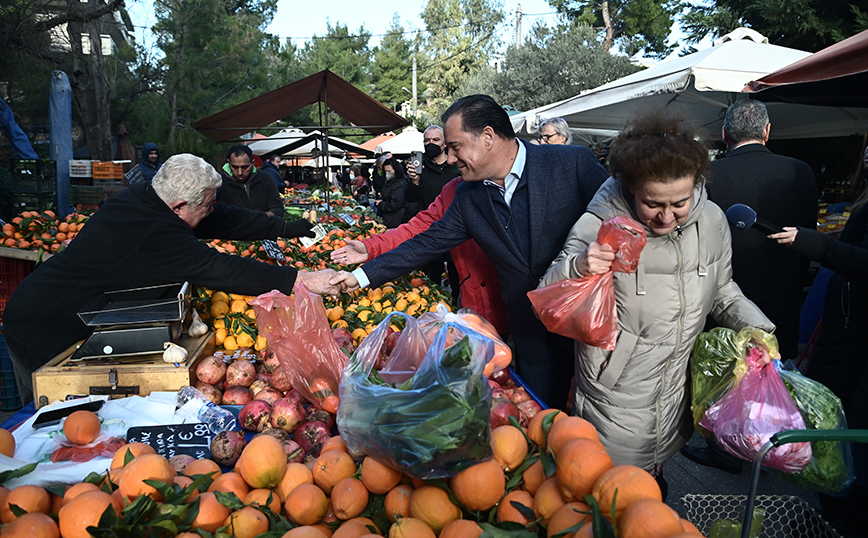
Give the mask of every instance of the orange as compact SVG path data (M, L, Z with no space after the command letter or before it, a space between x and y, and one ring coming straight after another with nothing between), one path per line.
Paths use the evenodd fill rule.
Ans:
M493 459L470 466L450 478L450 486L456 499L466 508L470 510L487 510L495 506L505 494L506 478L500 464Z
M333 487L331 494L331 504L337 518L341 520L347 520L358 516L366 509L369 499L369 493L361 480L349 477L341 480Z
M552 538L554 535L559 534L585 520L590 521L592 516L581 512L590 512L590 507L586 504L582 502L573 501L562 506L556 510L549 520L547 528L547 538Z
M617 490L616 513L616 520L620 521L620 515L627 506L640 499L653 499L662 502L662 496L660 488L653 476L646 471L638 467L630 465L618 465L602 474L593 487L592 494L598 501L602 513L607 519L611 518L611 507Z
M285 502L287 497L296 486L303 484L313 484L313 476L311 470L303 464L295 462L287 465L286 471L278 484L274 489L275 493L279 496L281 502Z
M198 459L191 462L183 469L183 474L189 477L193 477L196 475L204 475L213 472L212 479L215 479L221 475L222 471L219 465L211 459L204 458L202 459Z
M21 516L1 530L4 538L60 538L59 529L57 524L50 516L40 513L29 513Z
M224 525L228 527L227 532L235 538L255 538L265 533L267 533L270 527L268 519L260 510L253 506L246 506L238 510L233 511L229 517L224 521Z
M561 496L559 484L556 477L550 477L543 482L538 489L534 497L533 509L538 518L541 518L544 525L547 525L549 520L560 507L567 503Z
M95 440L99 434L101 425L98 417L95 413L85 410L79 410L69 415L65 420L63 424L63 431L65 436L71 443L79 445L89 444Z
M513 522L521 525L526 526L532 522L534 518L526 515L518 508L513 503L524 506L532 516L533 497L527 492L523 490L514 490L505 495L498 505L496 517L498 522Z
M182 490L188 486L193 482L192 478L182 475L177 475L173 480L173 484L178 485ZM183 502L191 502L198 497L200 492L195 488Z
M0 453L10 458L14 457L15 448L16 444L13 435L7 430L0 428Z
M57 514L62 506L63 506L64 502L63 496L57 494L49 491L49 493L51 504L48 514Z
M320 521L327 513L329 506L328 500L324 492L318 486L311 484L301 484L292 491L287 498L284 506L287 517L292 522L301 525L313 525Z
M550 408L541 411L532 417L528 423L527 432L530 439L542 449L546 449L546 437L547 433L543 427L543 422L546 416L550 414L555 413L553 420L555 422L567 417L567 414L557 409Z
M561 448L568 442L577 438L585 438L599 441L599 437L595 427L588 421L580 417L574 416L567 416L553 424L550 429L546 440L548 449L556 456Z
M439 534L439 538L477 538L482 534L483 530L476 522L463 519L459 519L451 522L444 527Z
M358 538L373 533L379 533L379 530L371 519L362 517L357 517L343 522L335 531L332 538Z
M398 485L387 493L384 500L384 506L388 520L393 523L400 517L410 517L410 497L413 491L413 487L406 485Z
M22 485L10 490L0 513L0 519L4 523L8 523L16 519L9 505L16 505L27 513L49 513L51 506L51 499L47 490L43 487L32 485Z
M435 486L427 485L414 490L410 496L410 519L414 518L423 522L436 534L448 523L463 516L461 509L451 501L448 494L445 490ZM394 524L398 523L404 519L398 519ZM393 530L390 529L390 537Z
M705 538L702 534L694 532L682 532L680 533L674 534L667 537L668 538Z
M280 514L282 509L282 502L279 496L270 489L261 488L252 490L242 499L245 505L257 505L269 508L273 512L276 514Z
M335 484L342 479L354 475L356 471L356 465L352 458L348 453L337 450L331 450L321 454L315 461L312 471L313 475L314 483L322 489L326 494L330 494Z
M545 479L545 472L541 461L537 460L526 469L522 474L522 488L532 494L530 495L535 495L537 490Z
M399 471L382 463L370 456L366 456L362 462L360 477L365 486L371 493L378 494L386 494L400 482L403 474Z
M222 526L229 515L230 516L230 509L218 501L215 494L211 492L200 493L199 500L199 512L191 523L191 529L200 529L207 532L212 533Z
M63 538L91 538L86 529L90 526L96 526L107 509L112 506L116 512L111 495L102 491L93 491L80 494L61 508L58 515L59 529Z
M341 450L348 453L347 447L342 440L340 434L329 438L322 446L321 452L325 452L329 450Z
M233 472L227 472L216 478L208 488L210 492L216 491L231 492L235 494L239 499L243 499L251 489L250 487L240 474Z
M80 482L71 486L64 492L63 499L63 504L68 504L72 499L81 494L90 491L100 491L99 487L94 484L86 482Z
M301 526L292 529L283 534L281 538L328 538L328 535L321 530L313 526Z
M119 487L122 496L132 501L142 495L148 495L158 502L162 500L162 495L154 488L143 481L148 480L156 480L172 486L176 474L175 470L164 456L157 454L145 454L138 457L125 466L122 478L121 477Z
M683 530L679 515L659 499L638 499L625 508L622 514L617 517L618 538L665 538L673 534L681 534Z
M614 466L611 458L601 443L590 439L578 438L570 441L561 448L556 457L556 476L560 485L561 493L565 500L581 500L583 495L591 494L594 485L599 477Z
M149 445L138 442L133 442L125 445L118 449L113 456L110 468L114 469L123 467L127 452L132 453L133 459L144 454L156 454L155 449Z
M520 466L524 461L528 453L528 447L527 442L521 430L511 425L504 425L496 428L491 432L491 444L494 455L494 459L501 467L505 471L510 471Z
M423 520L411 517L409 518L403 518L399 519L393 523L389 530L388 538L436 538L436 533Z

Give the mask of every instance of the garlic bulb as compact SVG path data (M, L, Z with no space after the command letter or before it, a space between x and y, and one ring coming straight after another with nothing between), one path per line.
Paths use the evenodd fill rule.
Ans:
M209 330L207 325L203 322L195 309L193 309L191 316L191 322L189 327L186 333L191 337L196 338L205 335Z
M188 355L187 349L181 346L171 342L165 342L164 345L163 360L168 363L181 363L185 361Z

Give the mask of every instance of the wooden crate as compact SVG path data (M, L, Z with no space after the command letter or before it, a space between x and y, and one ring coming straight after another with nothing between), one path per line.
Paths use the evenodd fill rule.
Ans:
M32 374L35 408L39 408L56 400L65 400L67 396L97 394L109 394L112 399L136 395L145 397L154 391L176 391L184 386L196 384L195 368L200 360L214 352L214 336L212 331L201 337L193 338L183 335L178 343L187 349L188 357L186 362L177 367L163 361L161 353L117 358L95 364L86 364L93 361L73 362L69 360L79 344L72 346ZM105 364L112 360L119 364Z

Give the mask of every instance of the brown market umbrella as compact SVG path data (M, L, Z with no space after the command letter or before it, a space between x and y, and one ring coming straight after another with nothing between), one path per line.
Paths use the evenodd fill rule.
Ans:
M121 161L128 160L129 162L123 164L124 173L128 172L132 167L136 165L136 152L129 135L124 125L120 124L118 128L116 149L115 154L115 160Z

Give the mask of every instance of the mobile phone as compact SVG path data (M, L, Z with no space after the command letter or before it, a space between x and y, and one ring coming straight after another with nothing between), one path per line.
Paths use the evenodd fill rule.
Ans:
M35 429L57 425L62 421L62 419L79 410L87 410L96 413L104 404L106 400L98 400L70 406L59 409L51 410L40 413L36 418L32 426Z
M423 153L420 151L415 151L411 153L411 164L414 168L416 174L421 176L422 172L422 157Z

